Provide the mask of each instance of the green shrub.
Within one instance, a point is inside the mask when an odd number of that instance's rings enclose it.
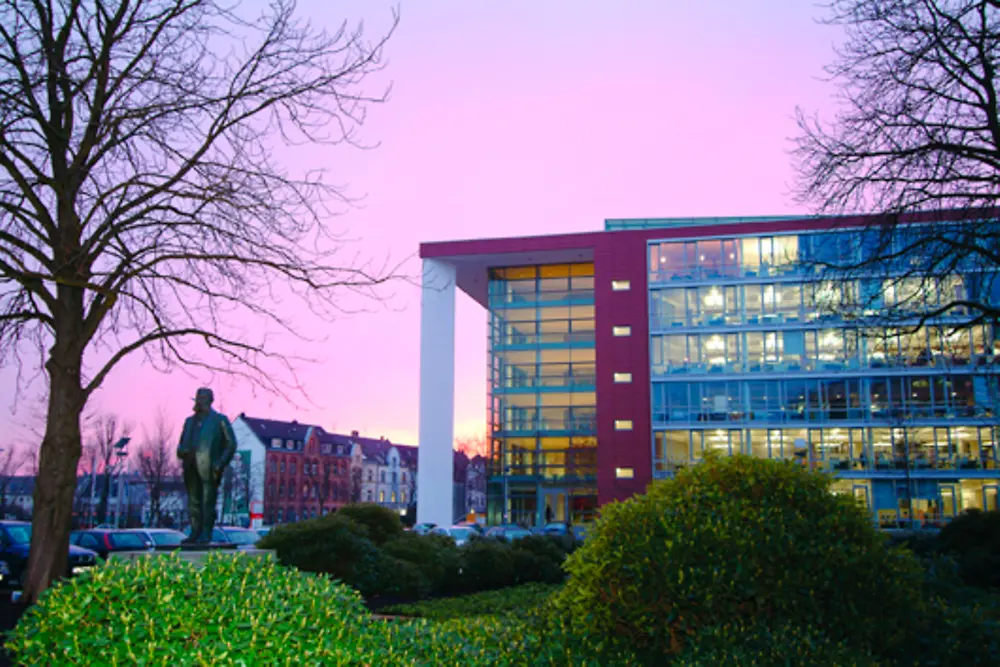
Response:
[[[349,518],[357,523],[366,527],[368,531],[368,536],[376,546],[380,546],[391,540],[401,536],[404,532],[398,513],[390,509],[369,503],[358,503],[344,506],[336,514]]]
[[[354,587],[366,595],[376,592],[379,585],[379,563],[381,554],[368,537],[368,528],[356,523],[347,516],[336,513],[296,523],[277,526],[259,542],[259,548],[275,550],[279,562],[307,572],[328,574]]]
[[[397,538],[386,543],[383,548],[384,553],[394,558],[409,562],[418,568],[426,582],[426,594],[434,592],[447,592],[455,588],[459,576],[460,560],[459,549],[451,538],[439,535],[420,535],[413,533],[404,533]]]
[[[479,616],[487,616],[513,614],[522,617],[549,599],[558,588],[552,585],[533,583],[524,585],[460,596],[387,607],[384,611],[388,613],[439,620],[452,619],[467,619]]]
[[[517,541],[512,544],[513,567],[516,579],[520,582],[526,583],[530,582],[559,583],[566,577],[562,566],[567,554],[554,539],[544,536],[530,536]]]
[[[585,542],[565,563],[571,578],[557,598],[558,609],[573,622],[577,634],[614,637],[660,655],[678,653],[689,639],[708,628],[752,626],[753,618],[766,618],[773,627],[795,626],[823,628],[829,640],[857,651],[882,654],[912,639],[916,616],[920,610],[920,568],[915,558],[905,550],[889,548],[866,512],[850,497],[830,494],[828,478],[790,463],[740,456],[722,458],[709,456],[704,464],[679,472],[676,479],[653,484],[646,495],[606,506]]]
[[[588,639],[542,632],[512,616],[432,622],[424,620],[377,622],[367,613],[357,592],[326,577],[299,572],[268,560],[231,553],[210,555],[202,568],[181,561],[177,554],[133,561],[116,561],[49,589],[23,618],[6,645],[19,665],[141,665],[176,666],[248,664],[257,665],[465,665],[584,664],[625,665],[636,664],[628,653],[597,655]]]
[[[476,591],[500,588],[514,584],[516,580],[512,547],[507,543],[495,540],[477,540],[468,544],[462,549],[461,568],[461,584],[465,590]]]
[[[418,565],[410,561],[381,553],[378,562],[376,583],[366,595],[371,599],[378,599],[383,597],[413,599],[418,599],[430,595],[432,591],[431,583]]]
[[[356,591],[327,579],[282,568],[269,559],[228,554],[210,554],[203,567],[195,567],[172,555],[126,562],[115,560],[86,574],[50,588],[24,616],[6,644],[19,665],[157,665],[232,664],[241,657],[259,664],[346,664],[358,653],[370,651],[361,620],[366,612]]]
[[[831,639],[819,628],[807,628],[796,625],[785,625],[771,630],[762,623],[756,623],[749,627],[722,626],[704,629],[691,639],[676,660],[671,663],[671,667],[743,667],[750,664],[759,667],[785,667],[789,665],[816,667],[877,667],[881,663],[867,652],[857,650]]]
[[[976,510],[969,510],[957,517],[942,529],[937,539],[937,550],[952,556],[958,564],[961,577],[967,584],[983,588],[1000,590],[1000,511],[983,512]]]

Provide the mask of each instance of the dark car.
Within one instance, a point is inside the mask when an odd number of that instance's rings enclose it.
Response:
[[[141,533],[125,530],[81,530],[70,533],[70,544],[94,551],[103,559],[107,559],[111,553],[125,551],[146,551],[154,548],[152,540]]]
[[[489,528],[485,534],[486,538],[514,541],[531,535],[531,531],[516,525],[503,525]]]
[[[9,571],[3,578],[0,586],[11,588],[20,588],[29,553],[32,527],[30,523],[15,521],[0,521],[0,560],[6,563]],[[99,561],[97,554],[90,550],[70,545],[66,576],[70,577],[79,574],[87,568],[96,566]]]

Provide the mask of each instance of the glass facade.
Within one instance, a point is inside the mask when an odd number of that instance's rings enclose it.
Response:
[[[490,524],[509,523],[532,526],[559,520],[578,524],[592,521],[597,508],[596,471],[597,456],[594,291],[593,263],[491,268],[489,291],[488,389],[490,442],[487,514]]]
[[[932,279],[913,277],[914,258],[905,258],[877,273],[858,273],[845,280],[829,280],[822,266],[862,263],[868,244],[864,231],[842,231],[649,243],[650,326],[654,476],[663,477],[699,461],[707,449],[789,460],[836,475],[835,492],[852,494],[865,503],[882,526],[896,525],[909,518],[937,524],[968,508],[996,509],[1000,472],[997,448],[997,398],[994,362],[1000,355],[1000,332],[991,322],[968,327],[968,313],[955,308],[936,318],[923,317],[938,305],[964,298],[1000,303],[999,281],[975,267],[958,267]],[[893,312],[892,327],[879,323],[879,314]]]

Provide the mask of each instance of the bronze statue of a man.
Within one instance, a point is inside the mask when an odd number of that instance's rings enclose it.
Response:
[[[236,449],[236,439],[229,420],[211,408],[214,397],[211,389],[199,388],[195,395],[194,414],[185,420],[176,456],[182,461],[184,483],[187,491],[191,531],[186,542],[200,544],[212,542],[218,487],[224,471],[234,456]]]

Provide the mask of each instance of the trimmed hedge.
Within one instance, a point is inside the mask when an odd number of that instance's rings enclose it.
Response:
[[[259,548],[275,550],[279,562],[306,572],[327,574],[355,588],[365,595],[370,595],[384,586],[385,573],[389,569],[382,562],[383,556],[368,536],[368,529],[352,520],[348,516],[336,513],[296,523],[277,526],[258,543]],[[396,582],[393,587],[406,587]]]
[[[976,510],[969,510],[954,519],[941,530],[936,541],[937,551],[951,555],[957,562],[962,580],[972,586],[1000,591],[1000,512],[996,511],[984,512]]]
[[[830,642],[863,653],[889,654],[912,640],[922,601],[920,597],[921,573],[917,560],[907,551],[888,547],[866,512],[852,498],[829,493],[829,478],[790,463],[740,456],[722,458],[711,456],[702,464],[678,473],[675,480],[654,483],[646,495],[606,506],[584,544],[565,563],[571,578],[556,600],[561,614],[572,620],[575,634],[613,637],[662,657],[679,655],[694,638],[717,627],[752,627],[757,618],[766,618],[772,627],[822,628]]]
[[[367,528],[368,536],[376,546],[381,546],[389,541],[397,538],[404,534],[403,527],[397,512],[371,503],[357,503],[347,505],[339,509],[336,514],[342,517],[346,517]]]
[[[450,537],[398,531],[398,516],[379,507],[370,505],[347,506],[335,514],[277,527],[260,541],[260,548],[275,549],[280,562],[310,572],[328,574],[356,588],[368,599],[401,598],[416,600],[434,595],[488,590],[532,582],[557,583],[566,578],[562,565],[566,558],[566,549],[576,546],[561,539],[545,536],[532,536],[513,542],[475,538],[462,548],[458,548]],[[379,534],[381,543],[371,539],[373,529]]]
[[[360,596],[352,589],[329,580],[277,566],[272,560],[231,554],[210,554],[202,567],[194,567],[174,554],[126,562],[116,560],[47,590],[21,620],[6,645],[20,665],[44,665],[143,664],[154,665],[228,664],[251,657],[261,664],[345,663],[366,650],[361,619],[365,611]]]
[[[437,620],[456,619],[467,619],[472,617],[514,614],[521,616],[546,602],[557,590],[557,586],[535,583],[491,591],[480,592],[467,595],[392,606],[382,610],[386,613]]]
[[[23,618],[6,645],[18,664],[32,666],[65,665],[143,665],[175,666],[247,664],[316,665],[489,665],[572,664],[635,665],[627,650],[602,656],[589,641],[559,634],[544,634],[513,617],[468,619],[434,622],[421,619],[392,622],[375,621],[367,612],[358,593],[325,577],[299,572],[264,559],[231,553],[210,555],[201,568],[180,560],[176,554],[132,561],[115,561],[49,589]]]

